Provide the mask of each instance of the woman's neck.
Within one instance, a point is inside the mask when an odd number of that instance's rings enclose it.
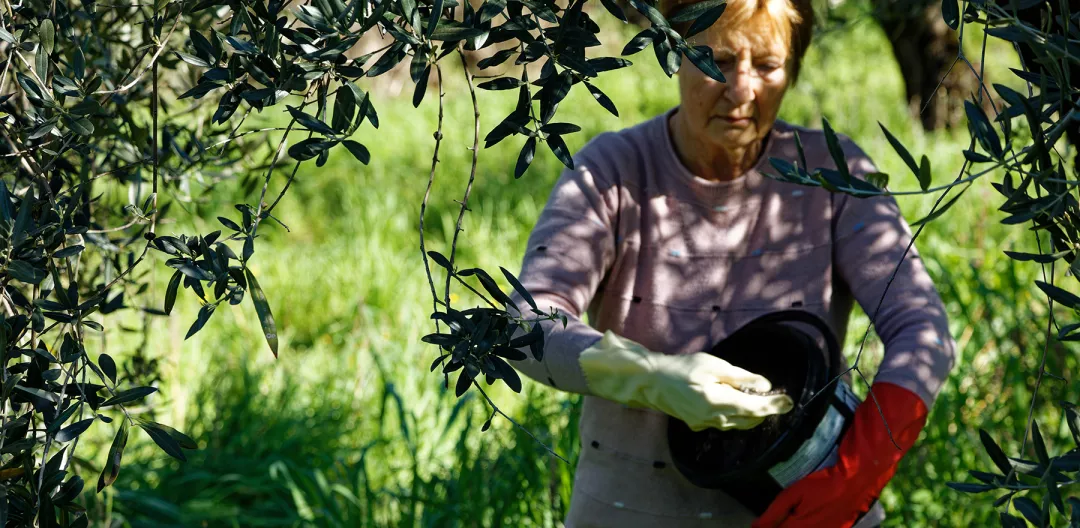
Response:
[[[667,124],[677,156],[692,174],[709,181],[733,181],[749,171],[757,164],[763,149],[764,141],[756,141],[744,146],[727,148],[712,144],[695,135],[686,133],[679,118],[680,114],[677,110],[669,119]]]

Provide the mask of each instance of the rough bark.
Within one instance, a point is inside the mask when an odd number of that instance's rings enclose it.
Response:
[[[889,39],[905,82],[907,100],[912,111],[919,118],[925,130],[933,130],[962,123],[964,118],[963,100],[976,94],[979,87],[978,79],[964,62],[960,62],[953,66],[961,49],[957,34],[943,22],[939,1],[879,0],[875,6],[875,17]],[[978,69],[978,61],[971,62]]]

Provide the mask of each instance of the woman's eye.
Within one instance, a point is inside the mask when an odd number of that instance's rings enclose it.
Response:
[[[761,71],[769,72],[777,70],[781,67],[778,63],[762,63],[757,65],[757,68]]]

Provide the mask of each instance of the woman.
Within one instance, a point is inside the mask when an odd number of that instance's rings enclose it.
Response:
[[[569,317],[568,325],[545,323],[545,352],[542,363],[530,358],[514,365],[528,376],[556,388],[585,395],[580,428],[582,444],[567,527],[814,526],[873,526],[884,517],[879,507],[867,512],[924,426],[927,413],[954,362],[954,346],[938,294],[914,250],[903,257],[912,234],[891,197],[859,199],[768,179],[769,157],[798,160],[794,132],[798,130],[810,167],[833,167],[822,132],[801,128],[775,119],[784,93],[796,76],[809,40],[812,17],[809,0],[729,0],[725,13],[710,30],[690,38],[692,44],[710,46],[727,82],[717,83],[686,61],[678,73],[681,104],[662,115],[628,129],[598,136],[575,156],[576,169],[563,172],[530,237],[520,278],[542,309],[555,308]],[[752,428],[767,416],[787,412],[793,404],[786,396],[753,394],[770,389],[768,380],[703,353],[738,327],[767,312],[797,307],[823,317],[841,337],[855,301],[871,314],[886,351],[872,388],[882,412],[869,399],[856,410],[855,420],[841,442],[839,464],[808,476],[785,490],[760,519],[722,492],[694,487],[672,465],[665,441],[669,414],[695,428]],[[849,139],[841,138],[851,173],[859,178],[875,170],[869,158]],[[682,5],[662,5],[668,16]]]

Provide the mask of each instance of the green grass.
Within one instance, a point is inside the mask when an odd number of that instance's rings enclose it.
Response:
[[[560,526],[568,505],[574,467],[551,458],[536,442],[504,420],[479,433],[488,411],[478,397],[458,401],[427,368],[435,352],[418,338],[431,331],[432,304],[418,245],[419,206],[427,182],[437,111],[434,89],[418,111],[406,100],[376,101],[383,125],[376,135],[366,124],[357,138],[371,149],[373,162],[365,168],[338,148],[324,168],[306,164],[276,214],[291,230],[266,226],[252,266],[270,300],[280,330],[281,358],[271,357],[250,304],[220,309],[204,330],[184,342],[183,337],[199,306],[183,291],[173,316],[155,325],[152,354],[163,361],[159,419],[191,434],[203,446],[183,465],[166,458],[141,434],[135,434],[115,491],[88,497],[93,513],[128,526]],[[1033,286],[1040,268],[1009,261],[1000,250],[1035,246],[1028,233],[1000,226],[996,193],[982,180],[949,213],[927,227],[918,244],[947,305],[962,357],[933,412],[924,435],[884,494],[890,526],[981,526],[996,518],[988,497],[962,495],[945,488],[945,481],[966,479],[966,470],[990,467],[979,446],[977,428],[990,428],[1008,451],[1018,447],[1042,346],[1043,305]],[[925,154],[933,161],[935,182],[946,183],[960,171],[966,130],[924,134],[907,113],[902,83],[883,35],[871,24],[862,23],[818,41],[808,54],[801,79],[785,99],[781,118],[815,127],[827,116],[835,129],[854,138],[892,178],[894,190],[919,187],[879,130],[880,120],[918,156]],[[512,170],[522,139],[512,138],[482,153],[457,255],[458,265],[519,270],[524,242],[562,165],[542,148],[527,176],[515,181]],[[579,89],[560,108],[559,115],[585,128],[567,139],[572,152],[597,133],[636,124],[677,104],[677,81],[665,78],[650,53],[640,53],[631,69],[605,74],[597,84],[618,104],[621,118],[611,116]],[[471,106],[458,70],[448,68],[446,119],[440,165],[426,221],[428,248],[447,252],[460,200],[470,173]],[[495,401],[544,443],[572,461],[576,455],[578,399],[527,381],[522,396],[497,387],[490,392]],[[513,94],[481,91],[483,135],[510,111]],[[1067,448],[1067,431],[1050,406],[1039,405],[1037,414],[1052,450]],[[1051,346],[1049,370],[1076,372],[1076,354]],[[904,213],[911,222],[929,212],[934,197],[902,198]],[[232,213],[231,202],[220,197],[199,207],[207,219]],[[853,355],[868,320],[860,312],[854,316],[846,346]],[[211,231],[215,224],[190,216],[174,227],[180,232]],[[1049,381],[1041,392],[1042,402],[1059,398],[1077,387]],[[160,300],[170,270],[155,261],[153,279]],[[871,374],[882,348],[871,338],[864,366]],[[1015,60],[1007,50],[993,49],[996,70]],[[615,55],[629,33],[618,36],[607,53]],[[107,443],[108,430],[95,430],[97,444]]]

